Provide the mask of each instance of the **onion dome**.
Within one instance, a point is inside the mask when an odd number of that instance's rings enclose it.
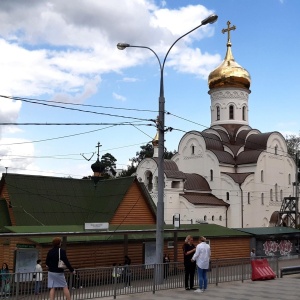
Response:
[[[105,168],[101,162],[99,161],[99,157],[96,162],[91,165],[91,169],[93,170],[94,174],[98,174],[96,173],[100,174],[104,172]]]
[[[221,64],[214,70],[209,74],[208,81],[209,89],[219,88],[224,87],[234,87],[250,89],[251,79],[249,72],[241,66],[235,61],[231,50],[230,31],[237,28],[234,26],[230,27],[230,21],[227,22],[228,28],[224,30],[223,28],[222,33],[228,32],[227,49],[225,58]]]

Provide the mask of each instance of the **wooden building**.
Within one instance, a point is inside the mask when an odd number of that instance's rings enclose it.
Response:
[[[128,254],[132,260],[132,264],[141,264],[145,262],[146,257],[147,247],[155,242],[156,214],[156,208],[147,190],[135,177],[131,177],[100,181],[96,185],[90,180],[14,174],[4,174],[1,179],[0,188],[0,261],[7,262],[12,270],[14,270],[15,254],[20,249],[37,249],[39,258],[44,262],[47,253],[51,246],[52,236],[42,236],[46,233],[57,233],[56,235],[65,236],[67,253],[72,265],[77,268],[104,266],[110,266],[114,263],[122,263],[124,255]],[[213,224],[185,224],[176,233],[172,225],[165,225],[165,252],[169,254],[172,260],[183,261],[181,248],[186,235],[190,234],[196,237],[203,235],[209,239],[212,250],[212,258],[244,257],[249,255],[250,247],[250,234]],[[84,223],[100,223],[109,223],[109,231],[96,233],[85,231]],[[28,233],[35,233],[35,236],[29,236]],[[19,236],[13,236],[12,232]]]

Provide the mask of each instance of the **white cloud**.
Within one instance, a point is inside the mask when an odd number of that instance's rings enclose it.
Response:
[[[124,77],[122,80],[124,82],[136,82],[140,80],[136,78],[135,78]]]
[[[123,102],[126,101],[126,97],[125,97],[114,92],[113,95],[113,96],[115,99]]]

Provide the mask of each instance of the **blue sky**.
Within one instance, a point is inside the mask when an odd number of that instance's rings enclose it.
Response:
[[[227,36],[221,33],[228,20],[237,28],[231,33],[232,51],[236,61],[250,72],[252,81],[249,102],[249,125],[263,132],[278,131],[284,134],[298,134],[300,129],[298,109],[299,97],[300,37],[300,0],[275,0],[253,1],[248,0],[206,1],[171,0],[167,1],[125,0],[74,0],[70,1],[52,0],[0,0],[0,7],[0,95],[12,97],[29,98],[48,101],[35,101],[46,105],[36,104],[0,97],[0,123],[106,123],[111,125],[71,125],[50,126],[0,125],[0,171],[5,172],[7,167],[8,172],[57,176],[71,176],[77,179],[91,174],[90,166],[96,159],[96,154],[88,162],[81,154],[89,159],[96,150],[96,143],[101,142],[100,155],[108,152],[115,156],[118,168],[126,168],[129,158],[134,157],[140,146],[152,140],[157,131],[150,120],[156,118],[158,109],[159,79],[158,63],[153,54],[145,49],[129,48],[120,52],[115,45],[120,42],[151,47],[162,60],[168,49],[177,38],[200,24],[203,19],[213,13],[219,16],[217,23],[204,26],[176,44],[168,56],[164,74],[166,109],[166,126],[175,128],[165,135],[167,150],[175,150],[182,135],[189,130],[202,130],[210,126],[210,99],[208,94],[207,75],[219,65],[225,56]],[[49,106],[49,104],[76,109],[72,110]],[[128,121],[131,125],[120,125]],[[56,104],[49,101],[64,102]]]

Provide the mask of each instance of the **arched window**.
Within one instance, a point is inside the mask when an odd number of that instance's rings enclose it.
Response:
[[[152,172],[148,171],[145,174],[145,184],[148,190],[151,192],[153,188],[153,176]]]
[[[207,216],[205,214],[204,219],[204,221],[207,221]]]
[[[227,192],[226,195],[226,200],[229,201],[229,192]]]
[[[210,173],[210,181],[213,181],[213,170],[211,168]]]
[[[261,182],[265,181],[264,180],[264,173],[262,169],[261,171]]]
[[[276,144],[275,149],[275,155],[279,154],[278,153],[278,146]]]
[[[264,193],[262,193],[261,196],[261,205],[264,205]]]
[[[220,120],[220,107],[218,106],[216,107],[217,113],[217,120]]]
[[[248,198],[248,204],[250,204],[250,192],[249,191],[247,196]]]
[[[212,216],[212,221],[214,221],[214,216]]]
[[[288,174],[288,183],[290,186],[291,182],[291,174]]]
[[[230,120],[234,119],[234,107],[235,106],[231,105],[229,107],[229,119],[232,119]]]
[[[245,120],[246,120],[246,108],[247,107],[243,106],[242,111],[242,119]]]
[[[270,189],[270,201],[273,201],[273,191],[274,190]]]
[[[278,185],[276,182],[275,187],[275,200],[278,201]]]
[[[191,145],[191,153],[192,155],[195,154],[195,146],[193,145]]]
[[[219,221],[222,221],[222,216],[220,214],[219,219]]]
[[[283,192],[284,191],[280,190],[280,201],[284,200],[283,199]]]

